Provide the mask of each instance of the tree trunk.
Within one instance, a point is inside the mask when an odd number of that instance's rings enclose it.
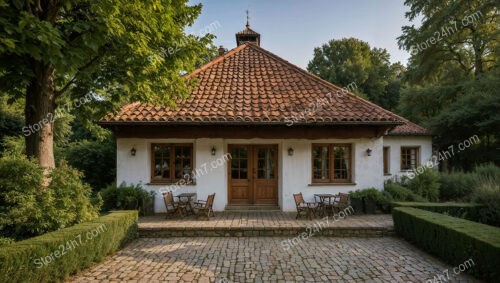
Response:
[[[54,114],[55,106],[55,91],[54,78],[55,72],[54,68],[51,64],[45,65],[40,62],[35,62],[32,64],[33,68],[34,76],[27,87],[26,92],[25,112],[26,122],[26,127],[23,128],[23,134],[25,135],[26,149],[26,154],[31,157],[35,157],[44,168],[55,168],[53,145],[53,123],[55,118]]]

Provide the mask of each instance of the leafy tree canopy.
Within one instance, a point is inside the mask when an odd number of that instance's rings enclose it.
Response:
[[[498,92],[500,81],[499,9],[495,1],[474,0],[444,1],[408,0],[404,3],[411,8],[406,16],[410,21],[421,20],[419,27],[414,25],[402,27],[403,33],[398,39],[400,47],[411,52],[408,68],[403,81],[409,85],[402,93],[399,109],[403,115],[430,128],[435,135],[435,142],[438,150],[447,150],[448,146],[458,144],[476,135],[481,139],[479,143],[448,160],[453,167],[471,169],[476,162],[500,162],[497,151],[500,146],[500,117],[498,111],[500,104]]]
[[[386,49],[370,48],[369,44],[363,41],[352,38],[345,38],[340,40],[332,40],[320,47],[314,49],[314,57],[309,63],[307,69],[311,72],[332,83],[342,87],[355,83],[358,88],[353,91],[388,109],[396,108],[399,97],[400,85],[400,76],[404,68],[400,63],[391,65],[389,61],[390,57]]]
[[[420,26],[411,25],[402,27],[403,34],[398,38],[399,47],[411,52],[412,56],[410,60],[408,76],[409,81],[418,83],[424,80],[434,82],[442,80],[451,81],[455,79],[460,75],[465,76],[478,75],[491,69],[495,63],[495,48],[498,44],[499,26],[498,18],[499,14],[498,3],[492,0],[465,0],[451,1],[439,0],[435,1],[417,0],[406,0],[404,4],[410,7],[410,11],[406,13],[406,17],[411,21],[421,20]]]
[[[192,82],[187,82],[181,75],[202,63],[204,57],[209,59],[214,49],[211,45],[212,35],[198,36],[185,33],[184,28],[192,24],[201,11],[201,4],[190,6],[187,0],[102,0],[98,1],[82,0],[40,1],[36,0],[0,0],[0,91],[5,91],[11,99],[25,98],[26,125],[35,124],[54,113],[57,107],[76,100],[90,94],[91,100],[77,108],[83,113],[79,116],[87,121],[100,115],[117,105],[126,101],[143,101],[167,104],[175,97],[186,95]],[[42,125],[41,130],[26,137],[27,154],[38,158],[43,166],[54,166],[52,123]],[[176,52],[165,52],[172,47]]]

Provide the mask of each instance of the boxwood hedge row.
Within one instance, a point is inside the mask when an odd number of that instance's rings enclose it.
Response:
[[[105,256],[119,249],[126,243],[136,237],[138,216],[136,211],[116,211],[101,217],[94,221],[84,223],[4,246],[0,247],[0,282],[56,282],[61,281],[69,275],[90,266],[94,262],[102,260]]]
[[[471,203],[461,203],[451,202],[441,203],[419,202],[393,202],[391,207],[412,207],[434,212],[445,214],[451,216],[465,219],[478,222],[479,218],[479,214],[480,210],[484,208],[484,205]]]
[[[471,259],[475,264],[466,271],[477,277],[490,281],[498,280],[500,272],[500,228],[441,214],[410,207],[397,207],[393,209],[393,219],[396,232],[410,242],[432,254],[436,255],[455,267]]]

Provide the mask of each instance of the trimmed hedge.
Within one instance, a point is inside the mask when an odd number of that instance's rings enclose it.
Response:
[[[471,258],[475,264],[466,271],[479,278],[493,281],[498,280],[500,273],[499,265],[500,267],[500,228],[495,227],[441,214],[410,207],[397,207],[393,209],[393,219],[396,232],[410,242],[423,249],[438,256],[453,266],[458,266]]]
[[[48,282],[61,281],[69,275],[90,266],[94,262],[102,260],[106,255],[119,249],[126,243],[136,237],[138,216],[136,211],[116,211],[101,217],[94,221],[84,223],[4,246],[0,250],[0,282]]]
[[[391,207],[412,207],[422,209],[428,211],[444,214],[451,216],[465,219],[478,222],[481,208],[484,208],[484,205],[471,203],[460,203],[450,202],[442,203],[420,202],[393,202]]]

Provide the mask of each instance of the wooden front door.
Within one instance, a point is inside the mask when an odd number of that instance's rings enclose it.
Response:
[[[228,183],[229,203],[246,205],[251,204],[278,204],[278,149],[277,145],[229,145],[229,152],[231,156],[228,175],[229,179]]]

